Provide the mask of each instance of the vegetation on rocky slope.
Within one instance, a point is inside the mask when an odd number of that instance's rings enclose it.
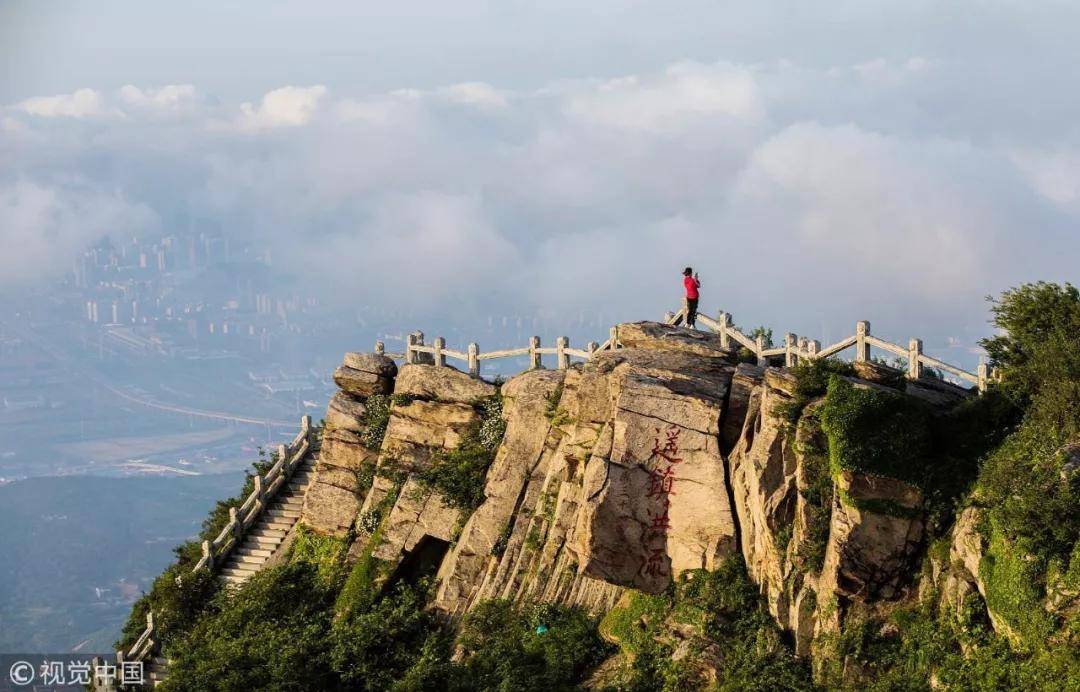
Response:
[[[485,477],[505,432],[506,424],[502,417],[502,400],[497,395],[482,399],[475,405],[481,415],[479,422],[468,429],[456,449],[437,454],[428,467],[415,474],[415,479],[421,484],[437,492],[447,505],[471,513],[483,501]]]
[[[600,628],[605,637],[618,643],[622,654],[622,663],[604,683],[614,690],[682,690],[707,688],[721,690],[808,690],[813,688],[808,667],[795,658],[776,624],[765,609],[757,589],[750,581],[741,556],[727,558],[715,571],[698,570],[687,573],[664,594],[653,596],[633,591],[603,619]]]

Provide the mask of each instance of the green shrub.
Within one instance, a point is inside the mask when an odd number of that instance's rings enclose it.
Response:
[[[312,564],[316,569],[322,579],[328,583],[334,583],[341,577],[349,540],[332,536],[324,536],[316,533],[301,523],[297,528],[297,534],[291,550],[290,560],[294,562],[302,561]]]
[[[315,566],[304,561],[259,571],[235,593],[221,592],[208,605],[189,635],[166,651],[173,662],[163,690],[331,689],[335,682],[326,643],[329,632],[334,592],[319,576]]]
[[[481,415],[481,421],[477,435],[480,445],[489,451],[494,452],[502,442],[506,429],[506,422],[503,417],[503,402],[501,396],[495,395],[480,400],[475,404]]]
[[[691,628],[700,635],[702,645],[710,645],[710,657],[719,664],[715,690],[810,690],[812,685],[808,668],[796,659],[764,606],[757,587],[750,581],[741,556],[735,555],[724,560],[714,571],[696,570],[684,574],[669,594],[653,596],[633,592],[625,605],[607,613],[600,626],[606,636],[616,640],[631,662],[624,681],[616,687],[626,690],[674,690],[701,689],[705,683],[700,650],[694,650],[679,662],[672,661],[675,640],[670,636],[671,620]]]
[[[586,672],[606,658],[611,649],[599,638],[595,621],[579,609],[550,604],[521,608],[507,601],[490,601],[481,604],[465,617],[461,625],[458,642],[464,654],[458,679],[468,680],[468,688],[487,690],[575,690]]]
[[[380,691],[390,689],[418,660],[424,652],[426,642],[433,637],[439,637],[439,626],[433,614],[424,608],[428,583],[422,582],[415,586],[402,583],[365,609],[352,610],[335,620],[332,627],[330,659],[334,669],[339,672],[342,684],[348,689]]]
[[[773,412],[785,423],[788,431],[793,431],[806,406],[813,400],[826,394],[830,378],[833,374],[852,375],[854,371],[850,363],[823,358],[801,362],[789,371],[794,377],[796,382],[792,398],[777,405]]]
[[[365,401],[365,411],[362,419],[363,429],[361,436],[361,444],[369,450],[378,451],[381,446],[389,420],[391,399],[390,395],[380,395],[376,394],[368,397]]]
[[[825,402],[820,411],[821,426],[828,439],[831,466],[834,473],[848,470],[896,478],[924,488],[930,452],[930,414],[923,403],[904,395],[883,389],[857,387],[847,380],[834,376],[830,379]]]
[[[1080,382],[1080,292],[1070,284],[1061,285],[1040,282],[1027,284],[1005,291],[992,307],[995,325],[1004,332],[981,342],[991,358],[991,364],[1001,367],[1004,389],[1019,399],[1030,400],[1049,386],[1065,381]]]

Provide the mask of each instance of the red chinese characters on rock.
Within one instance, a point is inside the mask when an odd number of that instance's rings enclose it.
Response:
[[[645,561],[642,569],[643,575],[665,577],[671,576],[666,554],[667,536],[671,527],[669,514],[676,476],[676,468],[683,460],[679,455],[679,437],[682,429],[674,424],[664,428],[656,428],[656,435],[648,464],[650,473],[649,486],[646,497],[649,502],[650,525],[643,538],[643,550]]]

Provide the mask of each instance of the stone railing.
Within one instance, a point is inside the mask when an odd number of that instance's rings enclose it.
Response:
[[[215,564],[225,559],[234,548],[239,545],[245,532],[255,523],[273,496],[283,487],[310,449],[311,441],[311,417],[305,414],[301,419],[301,428],[291,443],[279,445],[275,463],[266,473],[254,477],[254,489],[239,508],[230,508],[230,521],[213,541],[205,540],[201,545],[202,557],[192,570],[212,569]],[[152,657],[158,645],[152,610],[146,615],[147,626],[139,637],[127,651],[121,649],[116,652],[116,663],[118,671],[124,662],[145,661]]]
[[[787,332],[782,346],[766,348],[762,335],[752,338],[733,325],[731,313],[720,311],[715,319],[701,313],[697,315],[696,321],[721,336],[721,346],[728,347],[737,344],[747,349],[756,356],[759,364],[766,364],[769,358],[783,356],[785,367],[792,367],[800,361],[833,356],[851,347],[855,347],[855,362],[870,361],[870,348],[874,347],[908,360],[907,377],[915,380],[921,376],[923,367],[936,368],[961,380],[977,386],[980,392],[984,392],[990,380],[996,377],[996,373],[991,373],[986,363],[980,363],[976,373],[969,372],[923,353],[923,341],[912,337],[907,347],[880,339],[872,335],[869,321],[857,321],[855,334],[823,348],[819,341]],[[680,325],[685,321],[686,311],[685,305],[680,311],[665,314],[665,322],[672,325]]]
[[[480,361],[528,356],[531,369],[543,368],[543,355],[554,355],[558,369],[568,369],[572,358],[587,360],[596,353],[620,347],[617,339],[616,328],[611,327],[609,339],[602,343],[589,342],[584,349],[571,348],[567,336],[557,337],[555,347],[542,347],[540,337],[532,336],[527,347],[481,352],[477,343],[470,343],[465,351],[447,348],[443,337],[437,337],[431,345],[425,345],[423,332],[418,331],[408,334],[405,353],[387,353],[383,341],[376,341],[375,353],[411,364],[422,363],[433,364],[440,367],[445,366],[447,359],[455,359],[466,363],[468,372],[475,377],[479,375]]]
[[[202,544],[202,557],[192,571],[197,571],[204,568],[213,569],[214,565],[224,559],[241,541],[244,534],[258,519],[271,499],[284,485],[310,449],[311,417],[305,414],[301,419],[301,427],[295,438],[287,445],[279,445],[275,463],[265,474],[254,476],[254,489],[239,508],[229,508],[230,520],[213,541],[205,540]]]

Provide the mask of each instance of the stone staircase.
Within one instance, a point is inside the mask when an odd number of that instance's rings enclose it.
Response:
[[[225,585],[239,586],[261,569],[278,550],[300,517],[304,496],[314,476],[314,468],[318,459],[318,453],[308,455],[287,481],[286,487],[277,492],[255,524],[246,531],[239,546],[232,550],[222,566],[219,575]]]

